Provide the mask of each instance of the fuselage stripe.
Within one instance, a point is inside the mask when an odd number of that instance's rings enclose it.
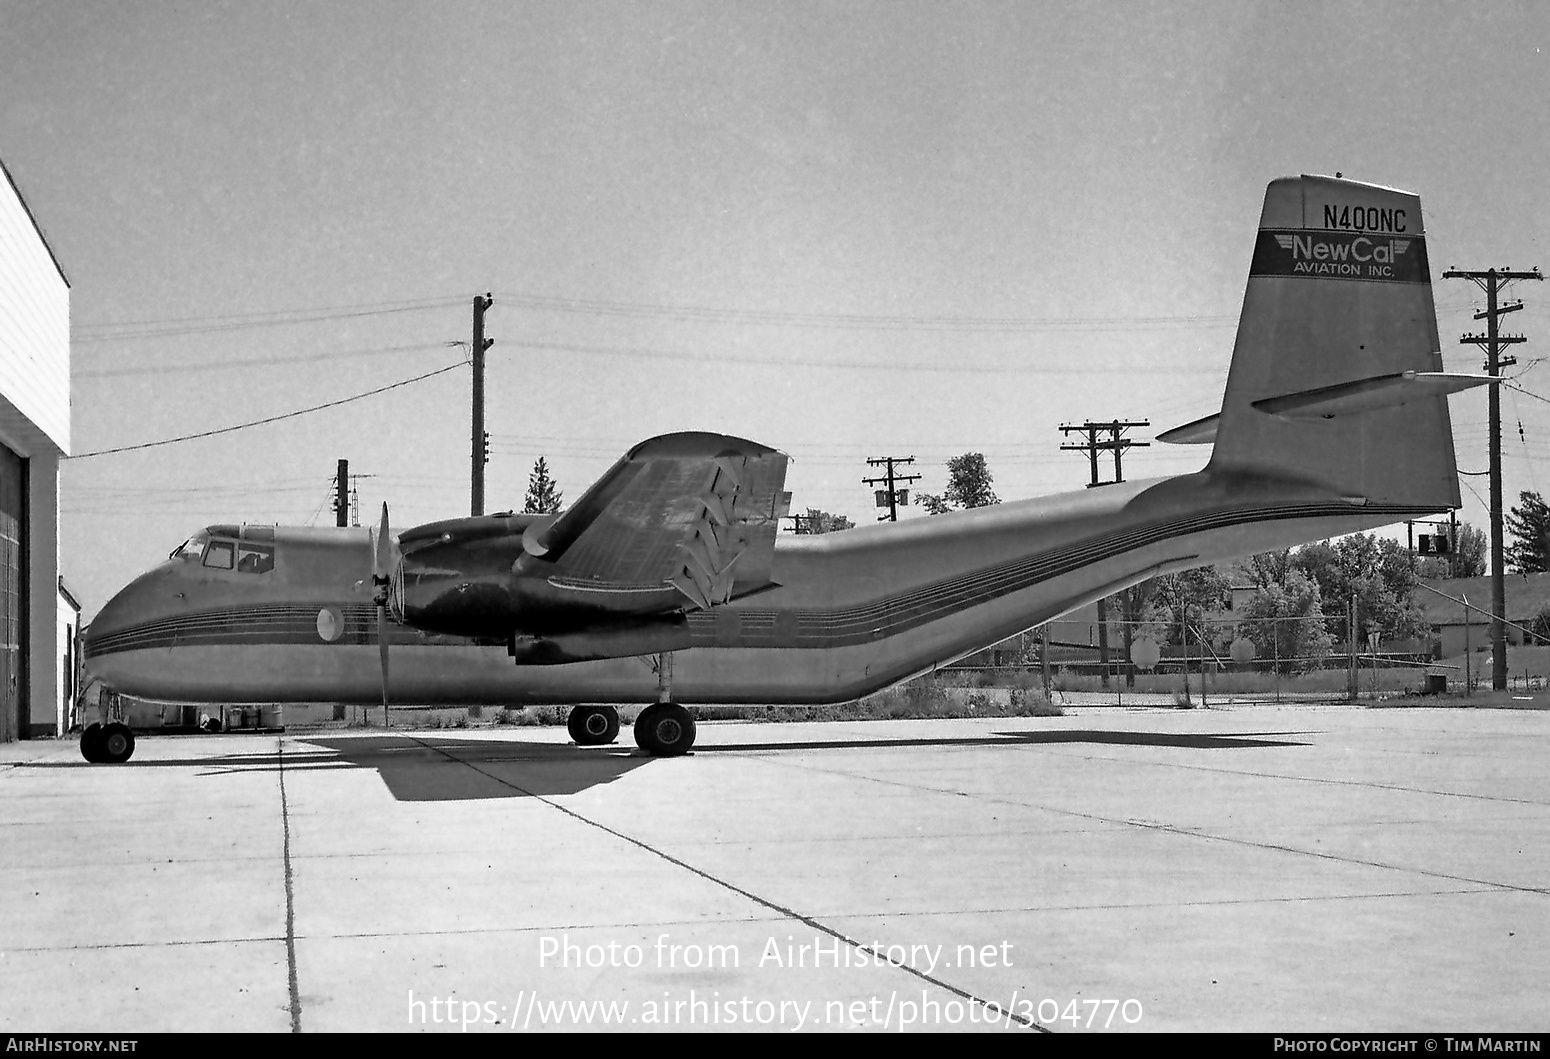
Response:
[[[825,609],[747,610],[735,606],[688,614],[692,647],[731,645],[755,648],[829,648],[870,642],[900,634],[1114,556],[1174,538],[1261,521],[1348,517],[1357,511],[1404,516],[1430,512],[1406,507],[1354,509],[1346,504],[1319,503],[1220,511],[1120,530],[860,604]],[[163,649],[181,645],[374,645],[377,641],[375,608],[360,604],[332,604],[344,621],[334,641],[324,641],[318,630],[319,604],[294,605],[266,603],[200,612],[155,620],[99,635],[88,628],[83,651],[86,659],[127,651]],[[390,624],[390,643],[465,646],[481,642],[465,637],[423,634],[411,628]],[[728,612],[737,614],[736,633],[728,633],[717,617]]]

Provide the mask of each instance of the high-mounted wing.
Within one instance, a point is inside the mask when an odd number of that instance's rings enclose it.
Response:
[[[656,437],[632,448],[566,512],[543,527],[536,525],[526,534],[520,574],[536,574],[550,568],[548,580],[555,588],[585,594],[651,594],[669,587],[694,607],[706,609],[769,586],[775,536],[791,498],[782,488],[789,458],[776,450],[745,439],[703,432],[683,432]]]

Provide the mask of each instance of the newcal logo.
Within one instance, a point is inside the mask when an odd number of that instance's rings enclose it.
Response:
[[[1250,275],[1304,276],[1318,278],[1338,278],[1385,282],[1426,282],[1429,274],[1423,239],[1316,230],[1260,231]]]

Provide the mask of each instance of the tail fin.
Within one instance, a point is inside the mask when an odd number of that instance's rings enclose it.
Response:
[[[1407,192],[1335,178],[1304,176],[1276,180],[1268,186],[1221,413],[1217,418],[1210,469],[1298,479],[1374,504],[1444,509],[1460,504],[1446,392],[1481,383],[1484,377],[1443,375],[1419,198]],[[1209,424],[1203,421],[1162,436],[1167,440],[1209,440]]]

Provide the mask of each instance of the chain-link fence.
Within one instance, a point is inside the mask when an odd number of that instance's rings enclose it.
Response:
[[[1040,680],[1064,702],[1134,705],[1337,700],[1458,691],[1490,684],[1489,655],[1485,655],[1484,671],[1465,654],[1462,665],[1442,664],[1432,640],[1386,640],[1374,634],[1350,643],[1342,624],[1326,618],[1159,620],[1136,622],[1055,621],[965,659],[949,668],[965,680],[990,684],[1003,680]]]

